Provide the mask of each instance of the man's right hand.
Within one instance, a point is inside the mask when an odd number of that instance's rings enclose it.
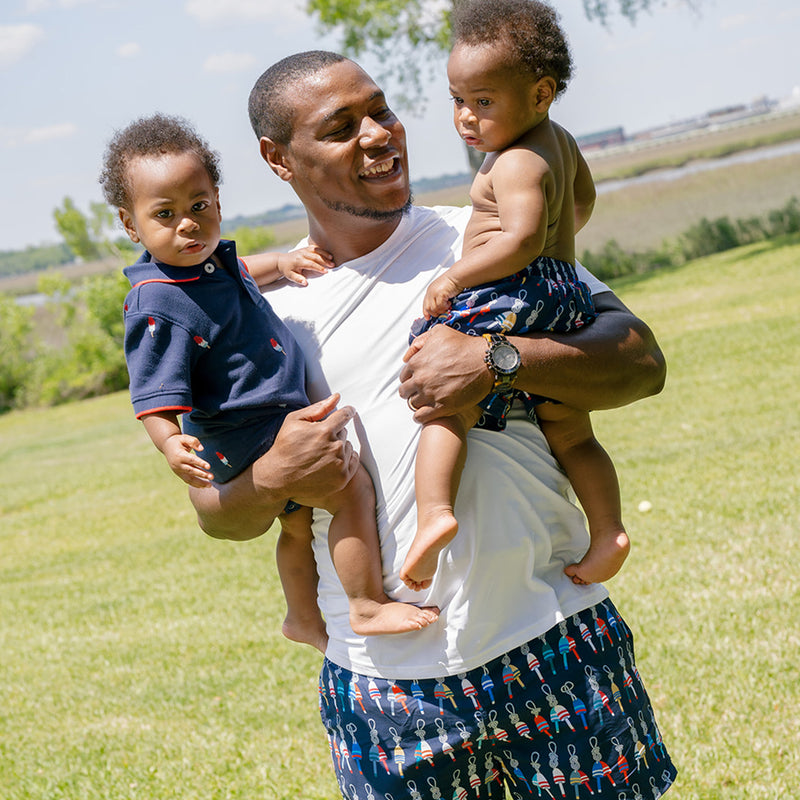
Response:
[[[345,487],[356,472],[360,459],[347,438],[346,427],[356,414],[352,407],[335,408],[341,396],[334,394],[328,398],[288,414],[269,452],[254,465],[254,480],[257,489],[265,488],[269,491],[279,493],[302,505],[321,506],[323,499]]]
[[[336,408],[340,395],[335,394],[323,400],[287,415],[270,450],[244,471],[227,483],[215,484],[203,489],[190,488],[190,498],[198,514],[198,523],[205,532],[215,538],[238,540],[252,539],[265,533],[290,499],[302,505],[321,506],[324,499],[346,486],[358,468],[359,458],[346,436],[346,426],[356,413],[352,407]]]

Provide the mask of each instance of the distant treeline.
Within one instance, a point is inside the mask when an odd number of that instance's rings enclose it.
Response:
[[[23,275],[65,265],[75,261],[75,256],[65,243],[50,245],[30,246],[22,250],[12,251],[0,251],[0,278]],[[222,231],[225,238],[235,238],[238,242],[242,229],[269,227],[286,221],[305,217],[305,208],[299,204],[285,204],[279,208],[252,215],[239,215],[228,220],[223,220]],[[433,178],[423,178],[414,181],[413,189],[417,195],[458,186],[468,186],[472,176],[467,172],[455,174],[447,174]],[[127,244],[127,240],[122,239],[122,244]],[[245,252],[240,245],[240,252]]]
[[[299,204],[286,204],[280,208],[253,215],[240,215],[223,222],[222,228],[224,235],[229,235],[231,230],[242,227],[251,227],[275,225],[288,220],[304,218],[306,213],[303,206]],[[423,178],[414,180],[412,189],[415,195],[419,195],[430,192],[454,187],[469,186],[473,176],[468,172],[439,175],[434,178]]]
[[[18,304],[9,296],[0,295],[0,412],[30,406],[53,405],[125,389],[128,383],[122,345],[123,327],[121,308],[130,284],[118,273],[89,278],[77,287],[53,275],[40,279],[40,290],[52,298],[47,307],[39,310]],[[638,252],[625,250],[612,240],[599,252],[585,251],[580,259],[599,278],[608,281],[624,276],[643,274],[667,267],[677,267],[690,260],[743,245],[800,232],[800,201],[793,197],[785,206],[764,216],[731,221],[726,217],[710,220],[703,218],[676,240],[657,249]],[[256,252],[268,246],[267,241],[253,240],[250,252]],[[246,233],[241,229],[236,232],[238,238]]]
[[[42,271],[55,266],[59,266],[73,262],[75,257],[65,243],[52,245],[31,246],[19,251],[0,251],[0,277],[5,277],[25,274],[31,272]]]

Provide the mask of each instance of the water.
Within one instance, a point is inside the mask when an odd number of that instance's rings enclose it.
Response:
[[[754,163],[762,160],[800,153],[800,139],[776,145],[740,152],[732,155],[708,160],[692,162],[681,167],[665,169],[625,179],[603,181],[596,186],[598,195],[612,192],[629,186],[671,181],[690,175],[725,168],[732,165]],[[16,302],[21,305],[42,306],[48,298],[41,294],[31,294],[18,297]]]
[[[45,294],[36,293],[34,294],[23,295],[16,298],[16,304],[23,306],[28,306],[41,307],[47,302],[48,298]]]
[[[800,153],[800,140],[795,140],[777,145],[739,152],[732,155],[708,160],[692,162],[680,167],[659,170],[630,178],[604,181],[596,186],[598,195],[612,192],[629,186],[660,182],[673,181],[686,176],[728,167],[740,164],[754,163],[763,160]]]

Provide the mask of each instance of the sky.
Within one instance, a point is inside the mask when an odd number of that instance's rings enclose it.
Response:
[[[221,200],[224,217],[258,213],[296,201],[292,191],[262,163],[246,112],[247,98],[254,81],[270,64],[294,52],[309,49],[339,49],[337,34],[321,35],[301,0],[2,0],[0,26],[0,251],[60,241],[51,214],[67,195],[86,213],[91,202],[103,200],[97,180],[104,148],[112,133],[136,118],[158,112],[185,116],[222,156]],[[628,134],[730,105],[747,104],[764,95],[777,100],[800,98],[800,4],[795,0],[664,0],[632,25],[621,16],[612,16],[607,26],[586,19],[581,0],[555,0],[572,49],[576,75],[550,115],[578,136],[621,125]],[[453,129],[444,58],[409,111],[394,108],[407,127],[412,180],[467,170],[466,154]],[[382,85],[392,106],[397,91],[390,80]],[[375,75],[381,66],[365,58],[361,65]]]

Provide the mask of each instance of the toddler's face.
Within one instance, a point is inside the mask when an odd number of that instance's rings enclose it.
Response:
[[[536,111],[532,80],[520,71],[508,66],[500,49],[487,44],[477,45],[457,44],[451,53],[448,63],[448,77],[454,105],[454,123],[457,131],[467,144],[482,152],[492,152],[505,149],[536,124],[539,118]]]
[[[135,158],[127,169],[132,209],[120,209],[120,217],[131,240],[142,243],[155,260],[174,266],[193,266],[201,263],[212,255],[219,243],[221,219],[218,191],[199,157],[190,151]]]

